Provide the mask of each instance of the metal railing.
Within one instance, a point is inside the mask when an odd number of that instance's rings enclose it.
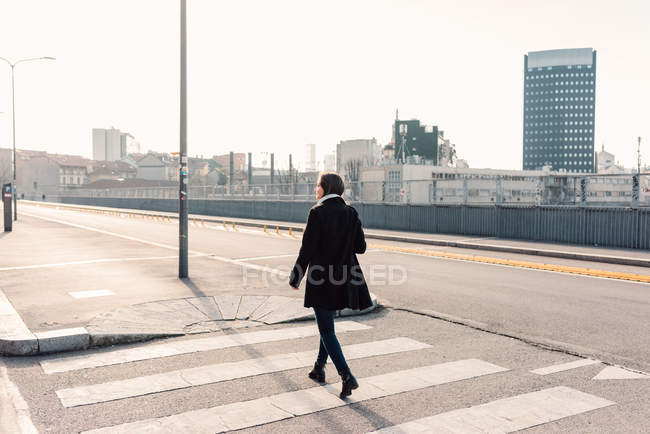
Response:
[[[444,178],[421,180],[387,181],[363,181],[347,183],[344,198],[354,203],[379,203],[425,205],[429,204],[448,205],[494,205],[498,204],[545,205],[642,206],[650,206],[650,174],[644,173],[639,175],[627,174],[603,175],[523,177],[513,176],[484,176],[449,174]],[[194,200],[209,200],[224,199],[261,201],[265,200],[282,201],[314,201],[316,183],[297,183],[293,184],[222,185],[196,186],[189,187],[189,199]],[[142,188],[88,189],[80,188],[59,190],[55,195],[62,197],[172,199],[178,198],[178,187],[148,187]]]

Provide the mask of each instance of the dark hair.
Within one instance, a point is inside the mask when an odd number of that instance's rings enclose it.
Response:
[[[332,194],[343,195],[345,188],[343,180],[337,173],[333,172],[321,172],[319,176],[319,182],[324,191],[324,195]]]

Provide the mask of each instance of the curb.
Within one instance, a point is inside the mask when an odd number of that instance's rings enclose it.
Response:
[[[635,258],[619,256],[599,255],[566,251],[552,250],[484,244],[460,241],[452,241],[394,235],[376,234],[370,229],[365,232],[366,239],[372,239],[388,241],[409,243],[476,250],[490,251],[538,256],[622,265],[637,266],[650,268],[650,259]],[[141,215],[153,217],[178,219],[177,214],[166,212],[88,206],[47,202],[24,201],[28,203],[51,207],[62,207],[83,210],[117,212],[134,215]],[[235,222],[240,226],[260,228],[269,227],[276,227],[280,230],[289,231],[300,231],[304,230],[304,225],[294,225],[257,222],[237,218],[196,215],[189,215],[190,220],[200,220],[212,223],[221,223],[227,221]]]
[[[28,330],[13,307],[0,290],[0,320],[10,315],[13,322],[20,321],[23,327],[21,334],[0,336],[0,356],[30,356],[83,350],[93,348],[140,342],[161,338],[174,337],[265,324],[269,325],[314,320],[314,313],[304,307],[296,310],[296,305],[302,305],[302,298],[281,296],[218,295],[213,297],[203,297],[166,300],[144,303],[126,308],[119,308],[96,317],[85,327],[68,328],[33,333]],[[133,322],[126,328],[119,326],[124,313],[130,309],[134,312],[141,307],[148,312],[151,318],[145,318],[139,330]],[[361,315],[371,312],[380,306],[376,294],[371,294],[373,305],[362,311],[347,309],[338,311],[337,317],[345,317]],[[237,301],[235,309],[228,312],[224,308],[215,315],[216,311],[210,311],[211,306],[219,304],[215,300],[227,299],[224,307],[233,306],[235,297]],[[168,318],[179,318],[176,323],[178,329],[174,330],[174,324],[162,326],[160,321]],[[246,306],[246,313],[237,312],[241,306]],[[152,305],[156,305],[157,310],[146,310]],[[188,314],[186,309],[191,306]],[[170,309],[164,311],[164,306]]]

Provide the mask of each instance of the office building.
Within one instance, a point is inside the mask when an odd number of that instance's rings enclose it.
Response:
[[[323,162],[323,170],[326,171],[336,171],[336,153],[332,152],[333,153],[328,153],[324,155]]]
[[[92,132],[93,154],[93,160],[100,161],[117,161],[127,155],[126,150],[126,138],[122,139],[122,136],[120,130],[112,128],[109,129],[93,128]]]
[[[356,181],[358,169],[360,167],[373,166],[381,157],[381,147],[375,138],[370,139],[363,139],[345,140],[338,142],[336,150],[336,171],[347,180],[352,181]]]
[[[410,120],[402,120],[396,119],[393,125],[393,130],[394,154],[395,160],[403,163],[414,160],[423,161],[428,161],[436,165],[438,159],[438,143],[439,135],[437,126],[433,126],[421,125],[419,120],[414,119]]]
[[[561,170],[574,173],[588,173],[595,172],[594,140],[595,111],[596,51],[591,48],[578,48],[530,52],[524,56],[524,89],[523,170],[538,170],[548,165],[553,170]]]
[[[305,171],[317,171],[316,150],[316,144],[307,144],[306,147]]]

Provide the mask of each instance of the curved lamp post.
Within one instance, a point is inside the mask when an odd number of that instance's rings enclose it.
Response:
[[[6,62],[10,66],[11,70],[12,96],[12,130],[13,152],[13,177],[12,186],[14,205],[14,221],[17,221],[17,203],[16,180],[16,155],[15,132],[15,102],[14,79],[14,70],[16,65],[24,62],[40,60],[57,60],[53,57],[43,57],[22,59],[12,63],[7,58],[0,57],[0,59]]]

